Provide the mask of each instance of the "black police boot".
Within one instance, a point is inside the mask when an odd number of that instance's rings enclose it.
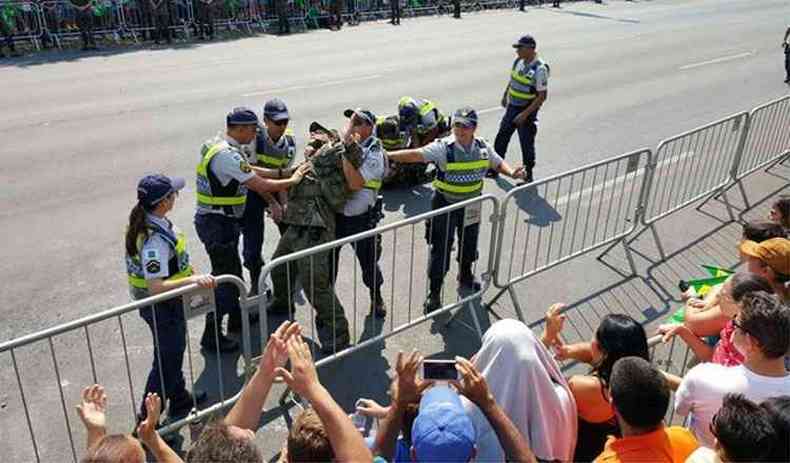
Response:
[[[261,267],[258,267],[254,269],[248,269],[250,277],[251,288],[248,294],[248,297],[258,296],[259,292],[259,288],[258,286],[261,273]]]
[[[215,321],[209,315],[206,320],[205,328],[200,342],[201,346],[207,351],[212,352],[218,351],[222,353],[226,353],[233,352],[239,349],[239,344],[235,341],[227,337],[219,329],[215,337]]]
[[[430,292],[424,303],[424,312],[427,314],[435,311],[440,309],[442,305],[441,296],[441,291],[439,290]]]
[[[463,287],[474,290],[475,291],[479,291],[482,285],[476,280],[470,265],[470,266],[464,266],[461,271],[458,277],[459,284]]]
[[[318,339],[321,345],[321,352],[325,355],[331,355],[350,347],[350,336],[348,331],[333,333],[331,328],[316,319],[317,333]]]

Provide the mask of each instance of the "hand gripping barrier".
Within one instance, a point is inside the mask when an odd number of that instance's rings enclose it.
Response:
[[[111,422],[120,428],[123,421],[122,408],[131,411],[125,422],[132,424],[140,407],[145,379],[151,366],[151,351],[154,345],[159,346],[166,336],[170,341],[184,335],[188,369],[186,382],[194,388],[196,380],[219,397],[218,409],[227,402],[220,352],[207,352],[204,364],[199,365],[188,337],[190,320],[215,311],[214,292],[190,285],[127,304],[4,343],[0,345],[0,364],[5,372],[14,372],[1,379],[5,406],[1,416],[0,433],[4,442],[18,441],[24,434],[25,422],[31,445],[27,454],[19,447],[9,446],[3,457],[3,461],[65,461],[64,456],[70,454],[75,463],[82,452],[83,431],[73,407],[79,400],[81,387],[98,382],[104,385],[110,397]],[[150,324],[150,336],[141,317],[130,312],[180,297],[186,322],[183,326],[186,333],[178,333],[170,323]],[[218,283],[236,285],[240,290],[242,303],[246,302],[246,286],[238,277],[226,275],[217,278]],[[157,364],[164,397],[168,394],[162,374],[162,349],[157,348],[154,360]],[[153,321],[168,315],[161,310],[173,310],[172,306],[161,306],[150,312]],[[45,383],[32,376],[36,373],[39,379],[43,369],[51,369],[53,382]],[[183,419],[162,429],[162,434],[177,429],[187,421]],[[64,422],[65,437],[51,424]],[[215,361],[216,378],[211,378],[209,365]],[[75,357],[82,357],[83,364],[74,364]],[[202,366],[203,370],[198,380],[195,370]],[[46,365],[47,356],[51,359],[51,365]],[[70,355],[65,355],[63,349],[68,349]],[[14,437],[5,434],[14,431]],[[167,330],[162,332],[157,326]]]
[[[509,292],[519,318],[526,323],[513,285],[536,274],[603,246],[616,246],[635,230],[639,216],[641,200],[649,176],[652,153],[646,148],[591,164],[510,190],[502,202],[494,283],[500,290],[488,304],[494,304],[505,291]],[[625,247],[631,270],[636,272],[629,249]]]

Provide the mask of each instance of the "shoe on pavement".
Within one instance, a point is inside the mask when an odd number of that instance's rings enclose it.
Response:
[[[435,292],[431,292],[426,299],[424,303],[424,313],[428,314],[440,309],[442,305],[441,299],[441,295],[439,291]]]
[[[206,391],[196,390],[191,393],[188,392],[178,400],[170,403],[168,409],[168,418],[177,417],[182,417],[188,415],[191,410],[196,406],[200,406],[201,404],[205,403],[208,397]]]
[[[339,335],[334,339],[330,336],[323,338],[318,337],[321,344],[321,353],[325,355],[331,355],[342,351],[350,347],[350,338],[348,333],[344,333],[346,334]]]
[[[386,317],[387,313],[385,304],[383,300],[379,300],[381,301],[371,303],[370,312],[376,318],[382,318]]]
[[[481,290],[481,286],[480,282],[475,279],[474,275],[471,271],[465,272],[462,271],[458,278],[459,284],[463,287],[477,291]]]
[[[228,353],[237,351],[239,348],[238,342],[225,336],[221,331],[217,333],[217,336],[215,337],[213,326],[211,328],[207,325],[201,338],[200,344],[204,350],[211,352],[216,352],[217,350],[221,353]]]

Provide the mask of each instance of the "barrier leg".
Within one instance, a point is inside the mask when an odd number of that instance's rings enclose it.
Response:
[[[726,194],[726,191],[722,190],[720,195],[724,201],[729,217],[732,222],[736,221],[736,218],[733,212],[733,209],[730,203]]]
[[[498,299],[508,290],[506,289],[501,289],[494,297],[494,298],[487,303],[484,303],[483,306],[486,310],[490,310],[491,306],[498,301]]]
[[[657,231],[653,222],[647,227],[651,230],[654,240],[659,251],[659,254],[662,260],[667,260],[666,253],[665,255],[664,249]]]
[[[520,321],[526,324],[527,323],[522,310],[515,291],[513,285],[509,285],[507,289],[512,301],[518,317]]]

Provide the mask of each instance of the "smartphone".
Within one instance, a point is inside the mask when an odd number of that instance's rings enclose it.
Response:
[[[450,381],[451,380],[459,380],[458,372],[455,367],[456,364],[455,360],[424,360],[421,367],[422,371],[422,378],[428,380]]]

